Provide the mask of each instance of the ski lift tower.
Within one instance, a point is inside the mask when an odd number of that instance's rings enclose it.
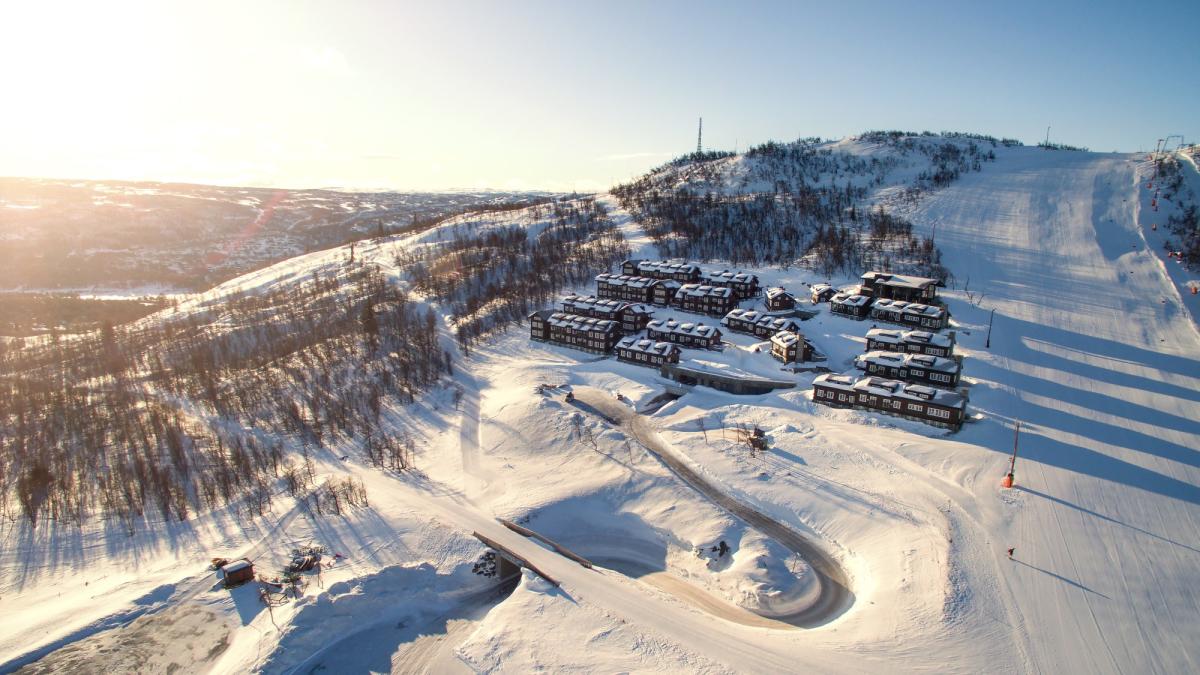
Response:
[[[1010,468],[1008,472],[1004,477],[1001,484],[1003,488],[1013,488],[1015,481],[1015,462],[1017,457],[1019,437],[1020,421],[1016,420],[1014,428],[1014,439],[1013,452],[1010,461]]]

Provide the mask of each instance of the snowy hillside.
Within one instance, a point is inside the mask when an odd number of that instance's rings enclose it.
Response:
[[[19,461],[4,465],[0,485],[30,498],[7,500],[0,530],[0,672],[173,670],[197,672],[833,672],[1174,673],[1200,670],[1200,355],[1196,276],[1164,251],[1167,217],[1183,212],[1186,190],[1155,198],[1146,158],[1021,147],[969,138],[883,136],[796,148],[797,161],[782,147],[666,167],[635,190],[504,213],[459,216],[419,235],[387,237],[301,256],[223,284],[117,332],[0,351],[5,427],[46,449],[46,465],[122,477],[147,491],[97,490],[97,500],[71,501],[55,469],[34,484]],[[661,397],[668,384],[654,369],[532,340],[514,318],[567,292],[594,293],[591,275],[625,257],[652,258],[679,235],[648,195],[684,190],[721,202],[814,195],[774,214],[809,208],[860,233],[865,257],[830,267],[812,260],[813,231],[797,226],[795,246],[742,254],[739,267],[794,292],[814,315],[800,326],[833,371],[849,370],[870,325],[809,305],[806,283],[852,284],[863,261],[902,260],[909,239],[935,241],[949,280],[940,293],[953,317],[972,419],[958,433],[870,412],[829,408],[812,402],[813,370],[783,371],[759,338],[727,331],[723,351],[684,349],[684,362],[788,381],[794,388],[745,397],[697,386],[673,401]],[[319,571],[302,572],[299,592],[253,583],[227,590],[210,558],[248,558],[268,580],[311,544],[325,548]],[[25,417],[44,409],[70,420],[72,434],[107,442],[104,467],[84,466],[51,450],[60,439],[30,429]],[[507,582],[485,574],[494,562],[476,533],[535,566]],[[31,384],[44,371],[83,377],[68,399]],[[111,412],[76,421],[72,409],[124,395],[130,414]],[[590,569],[497,521],[513,520],[592,562]],[[1022,423],[1015,489],[1001,489],[1017,420]],[[242,456],[226,495],[215,462]],[[867,216],[882,204],[891,220],[884,238]],[[758,426],[768,449],[753,451],[740,432]],[[654,317],[718,321],[656,306]],[[173,423],[189,440],[175,456],[169,439]],[[1200,187],[1194,163],[1182,161],[1183,182]],[[138,461],[157,467],[138,483]]]
[[[741,263],[793,265],[797,260],[826,274],[876,267],[910,271],[941,279],[948,273],[940,265],[932,237],[914,237],[911,224],[880,208],[917,202],[923,194],[951,183],[965,173],[978,172],[1002,150],[1017,142],[976,135],[914,135],[901,132],[871,132],[839,141],[804,139],[784,144],[773,142],[754,147],[743,154],[705,153],[683,157],[658,168],[643,177],[613,190],[654,240],[659,255]]]

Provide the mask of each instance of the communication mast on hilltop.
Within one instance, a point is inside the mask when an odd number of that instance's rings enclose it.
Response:
[[[702,152],[702,116],[699,119],[698,133],[696,153],[699,154]]]

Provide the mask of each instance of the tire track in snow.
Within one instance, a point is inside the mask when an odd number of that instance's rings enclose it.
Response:
[[[680,459],[645,425],[642,419],[626,407],[615,403],[604,393],[588,387],[577,387],[574,391],[576,398],[629,431],[634,438],[663,462],[686,483],[716,504],[773,539],[805,560],[816,575],[820,584],[820,592],[816,601],[804,610],[779,619],[800,627],[813,628],[827,624],[845,612],[853,604],[854,598],[845,572],[833,558],[797,532],[748,505],[739,501],[699,474]]]

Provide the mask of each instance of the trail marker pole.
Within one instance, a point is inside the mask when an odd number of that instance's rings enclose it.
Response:
[[[993,308],[990,313],[989,318],[989,324],[985,347],[986,348],[990,349],[990,335],[991,335],[994,316],[995,309]]]
[[[1017,457],[1020,425],[1020,421],[1016,420],[1014,430],[1014,441],[1013,452],[1010,461],[1010,467],[1009,471],[1002,480],[1001,484],[1003,488],[1012,488],[1015,481],[1015,462]]]

